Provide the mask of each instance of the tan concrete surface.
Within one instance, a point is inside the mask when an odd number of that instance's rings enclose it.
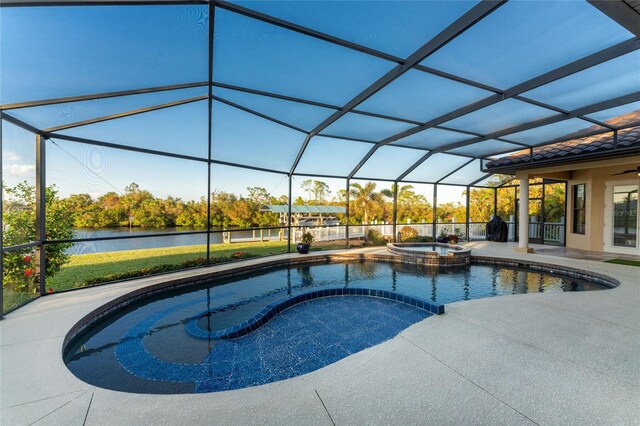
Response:
[[[514,244],[478,242],[468,244],[473,254],[535,260],[598,272],[618,279],[622,284],[616,289],[579,293],[513,295],[448,304],[446,315],[433,316],[409,328],[395,338],[307,375],[252,388],[219,393],[184,395],[150,395],[123,393],[97,388],[80,381],[67,370],[61,359],[62,344],[65,334],[84,314],[130,291],[155,283],[167,277],[150,278],[44,297],[8,315],[0,324],[0,423],[4,425],[35,424],[87,425],[142,424],[310,424],[453,424],[640,424],[640,268],[541,254],[514,253]],[[371,248],[356,251],[385,253],[385,249]],[[215,266],[219,268],[235,267],[239,264]],[[179,276],[195,272],[180,272]]]

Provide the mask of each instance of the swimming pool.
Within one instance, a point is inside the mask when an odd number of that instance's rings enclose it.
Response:
[[[65,361],[69,369],[80,379],[97,386],[121,391],[151,393],[186,393],[228,390],[267,383],[314,371],[349,355],[392,338],[405,328],[433,314],[429,310],[407,304],[403,296],[437,305],[465,300],[519,293],[598,290],[606,287],[578,278],[509,267],[476,265],[439,271],[415,264],[352,261],[344,263],[298,265],[245,274],[150,297],[107,316],[82,333],[65,350]],[[249,319],[265,313],[265,307],[298,298],[302,303],[291,306],[238,338],[222,339],[211,338],[218,332],[230,330]],[[305,296],[328,292],[349,289],[350,295],[304,301]],[[361,296],[366,294],[393,295],[397,300]]]

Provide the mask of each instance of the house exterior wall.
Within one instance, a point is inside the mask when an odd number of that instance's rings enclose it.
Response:
[[[568,181],[566,213],[566,247],[594,251],[604,251],[605,236],[604,232],[606,215],[605,206],[608,200],[605,199],[605,185],[609,182],[625,182],[632,181],[640,183],[640,177],[634,174],[629,174],[617,176],[612,175],[630,169],[634,169],[640,165],[640,156],[629,156],[631,157],[590,162],[552,166],[536,169],[523,170],[516,173],[516,177],[564,179]],[[584,235],[573,233],[573,199],[572,195],[573,185],[586,184],[585,190],[586,196],[585,210],[586,222]]]

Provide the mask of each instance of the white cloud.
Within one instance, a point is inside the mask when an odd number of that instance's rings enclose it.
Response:
[[[5,174],[9,177],[19,177],[32,176],[35,172],[35,165],[21,164],[12,164],[7,166],[6,165]]]
[[[18,154],[14,152],[10,151],[5,151],[3,154],[3,161],[17,161],[21,160],[21,156]]]

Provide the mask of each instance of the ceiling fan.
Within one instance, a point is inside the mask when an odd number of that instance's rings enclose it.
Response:
[[[639,176],[640,176],[640,167],[639,165],[636,169],[632,169],[623,171],[624,172],[612,174],[612,176],[621,175],[630,173],[634,173]]]

